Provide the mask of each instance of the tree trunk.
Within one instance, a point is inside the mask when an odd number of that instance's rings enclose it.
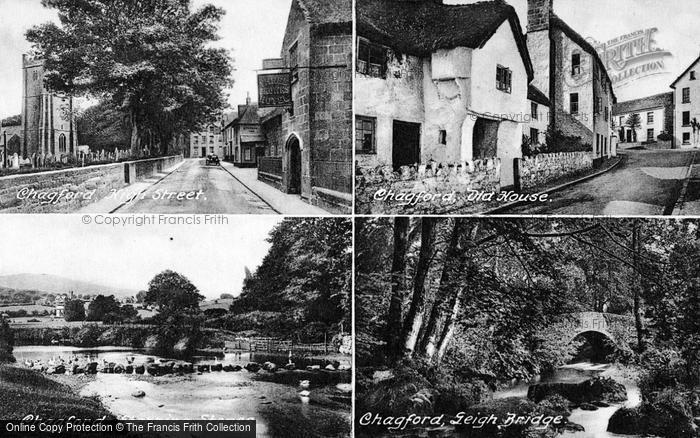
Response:
[[[454,334],[456,323],[460,310],[462,301],[464,297],[465,288],[461,287],[453,297],[451,304],[452,311],[449,318],[444,325],[437,351],[436,363],[440,363]]]
[[[416,346],[417,339],[425,317],[426,293],[425,283],[430,266],[433,252],[434,238],[435,219],[429,218],[423,218],[421,221],[421,247],[414,277],[414,281],[413,294],[410,307],[403,327],[402,344],[404,354],[409,357],[412,356]]]
[[[405,261],[408,244],[409,217],[397,217],[394,219],[393,250],[391,273],[391,296],[386,328],[384,339],[387,343],[387,349],[390,356],[397,356],[400,352],[400,341],[402,310],[404,298],[403,292],[405,265]]]
[[[419,351],[429,359],[433,356],[436,350],[438,339],[438,330],[448,311],[446,302],[450,291],[454,286],[451,282],[453,281],[455,268],[458,263],[457,256],[457,250],[460,233],[461,220],[456,218],[450,234],[449,245],[445,257],[438,289],[426,328],[425,333],[420,344]]]
[[[136,157],[140,155],[140,140],[141,134],[137,120],[136,113],[132,108],[130,116],[131,132],[130,147],[132,155]]]
[[[641,276],[640,255],[641,247],[640,236],[641,232],[639,223],[636,219],[633,226],[632,240],[633,256],[633,263],[635,268],[634,303],[634,314],[637,337],[637,347],[640,354],[644,349],[643,323],[641,305],[641,290],[642,286],[641,281]]]

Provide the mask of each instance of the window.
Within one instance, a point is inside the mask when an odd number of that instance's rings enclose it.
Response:
[[[652,112],[648,112],[647,115],[647,124],[651,124],[654,123],[654,113]]]
[[[684,132],[683,135],[682,140],[683,138],[683,144],[690,144],[690,133],[688,132]]]
[[[293,83],[297,82],[299,78],[298,67],[299,66],[298,59],[298,43],[296,42],[289,48],[289,64],[290,68],[291,82]]]
[[[653,141],[654,139],[654,129],[647,129],[647,141]]]
[[[210,147],[210,154],[214,154],[214,147],[212,147],[214,146]]]
[[[682,93],[682,103],[690,103],[690,88],[683,88]]]
[[[66,136],[63,134],[62,133],[59,137],[59,153],[65,153],[66,151]]]
[[[539,143],[539,130],[534,128],[530,128],[530,144],[535,145]]]
[[[385,78],[387,66],[387,50],[385,47],[370,43],[369,41],[359,38],[358,43],[356,68],[359,73],[378,78]]]
[[[691,71],[690,74],[690,80],[696,80],[696,71]]]
[[[194,144],[198,144],[199,142],[199,137],[195,136],[194,139]]]
[[[538,118],[538,105],[537,103],[531,102],[531,115],[532,119],[537,120]]]
[[[596,134],[596,154],[597,156],[600,152],[600,148],[601,138],[600,134]]]
[[[247,161],[251,161],[251,150],[250,148],[246,148],[244,152],[244,160]]]
[[[599,115],[602,110],[602,99],[603,98],[599,97],[597,99],[596,97],[594,112]]]
[[[624,125],[624,116],[620,116],[619,119],[619,125],[622,126]]]
[[[682,125],[685,126],[690,126],[690,112],[688,111],[684,111],[682,114]]]
[[[497,68],[497,73],[496,77],[497,81],[497,89],[507,93],[511,93],[512,89],[512,72],[507,68],[499,65]]]
[[[606,122],[609,121],[609,117],[608,108],[607,105],[604,109],[604,117]]]
[[[375,139],[376,123],[376,119],[362,116],[356,116],[356,153],[370,154],[375,153],[375,149],[376,143]]]
[[[577,93],[574,93],[570,94],[570,113],[573,114],[578,114],[579,110],[579,94]]]
[[[448,144],[447,143],[447,136],[446,138],[447,133],[446,130],[440,130],[439,132],[439,136],[438,140],[439,144],[444,145]]]
[[[576,76],[580,74],[581,74],[581,57],[580,53],[576,53],[572,54],[572,68],[571,72],[572,76]]]

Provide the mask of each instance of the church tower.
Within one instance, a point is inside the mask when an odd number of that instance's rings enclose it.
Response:
[[[44,66],[42,60],[29,58],[27,55],[23,55],[23,95],[22,118],[22,158],[30,158],[34,153],[38,156],[42,154],[60,157],[62,155],[74,155],[77,150],[77,133],[75,119],[73,115],[73,101],[71,97],[61,96],[49,92],[44,85]]]

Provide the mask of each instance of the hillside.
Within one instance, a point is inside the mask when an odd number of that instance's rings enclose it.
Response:
[[[40,274],[16,274],[0,276],[0,288],[6,288],[18,290],[33,291],[38,291],[56,294],[63,294],[72,291],[76,294],[91,294],[114,295],[118,297],[135,295],[137,291],[112,287],[84,281],[70,279],[54,275]]]

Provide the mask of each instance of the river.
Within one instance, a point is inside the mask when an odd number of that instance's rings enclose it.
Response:
[[[519,397],[526,398],[529,385],[535,383],[579,383],[596,376],[603,376],[612,378],[624,385],[627,391],[628,400],[624,403],[613,405],[607,408],[600,408],[595,411],[588,411],[580,409],[574,409],[568,421],[579,424],[585,428],[585,432],[566,432],[560,436],[570,438],[639,438],[632,435],[620,435],[607,432],[608,421],[620,407],[635,407],[641,403],[641,394],[635,382],[625,376],[620,369],[610,364],[596,364],[588,362],[581,362],[560,367],[556,371],[545,377],[532,382],[519,384],[504,390],[499,391],[494,394],[494,398]]]
[[[81,396],[99,396],[107,408],[120,419],[257,419],[257,436],[298,436],[313,435],[312,431],[299,428],[327,425],[329,435],[342,436],[346,427],[349,436],[350,420],[350,406],[336,401],[348,397],[348,385],[316,385],[312,380],[308,389],[311,393],[310,397],[304,397],[299,394],[301,387],[262,381],[253,378],[246,370],[239,372],[217,372],[155,377],[151,376],[97,373],[81,390]],[[150,358],[161,359],[141,351],[119,347],[81,348],[61,346],[22,346],[14,348],[14,355],[21,364],[26,360],[41,360],[45,362],[54,357],[68,358],[74,356],[100,362],[104,361],[126,364],[128,358],[133,358],[133,364],[145,363]],[[275,359],[271,356],[245,352],[233,352],[217,356],[195,356],[189,360],[193,363],[218,363],[244,366],[250,362],[262,362]],[[291,358],[300,367],[316,361],[299,358]],[[277,356],[275,362],[282,365],[287,362],[288,356]],[[131,394],[141,389],[147,396],[135,399]]]

